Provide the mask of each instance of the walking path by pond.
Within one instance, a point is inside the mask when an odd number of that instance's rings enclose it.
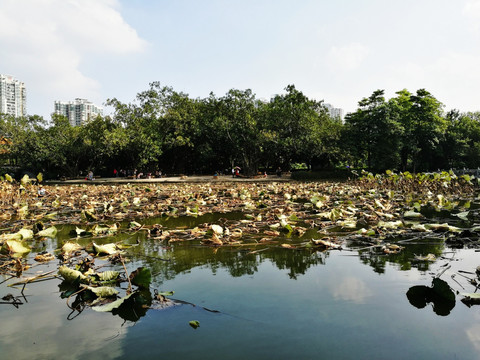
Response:
[[[209,183],[207,182],[218,183],[229,182],[240,183],[244,182],[251,183],[286,182],[291,181],[289,175],[283,175],[280,177],[274,175],[265,177],[261,176],[249,177],[237,177],[233,178],[232,176],[221,175],[216,177],[212,176],[197,176],[170,176],[158,178],[143,178],[139,179],[115,177],[107,178],[96,178],[92,181],[79,178],[80,179],[58,180],[50,180],[45,183],[50,184],[115,184],[138,183],[142,183],[146,184],[151,183]]]

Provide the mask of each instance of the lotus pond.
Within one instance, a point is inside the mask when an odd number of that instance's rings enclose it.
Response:
[[[45,186],[41,197],[36,185],[2,183],[0,283],[0,347],[3,358],[28,359],[148,359],[166,357],[177,359],[303,359],[324,358],[347,359],[472,359],[480,357],[480,314],[477,296],[480,198],[471,181],[459,179],[424,182],[402,179],[392,182],[371,179],[349,183],[238,183]]]

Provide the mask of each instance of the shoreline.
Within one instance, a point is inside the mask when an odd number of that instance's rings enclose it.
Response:
[[[273,175],[266,178],[262,176],[254,177],[242,177],[234,178],[228,175],[215,176],[177,176],[156,178],[144,179],[122,178],[110,177],[112,178],[96,178],[93,180],[78,179],[62,180],[48,180],[43,183],[46,185],[77,184],[116,184],[139,183],[145,184],[152,183],[215,183],[238,182],[285,182],[292,181],[289,175],[285,175],[280,177]]]

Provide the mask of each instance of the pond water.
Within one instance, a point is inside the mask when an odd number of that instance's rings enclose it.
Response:
[[[427,244],[406,244],[402,254],[385,256],[372,253],[369,249],[358,251],[351,249],[323,251],[269,247],[242,248],[228,247],[215,248],[202,246],[190,241],[170,244],[147,239],[143,231],[117,235],[113,240],[139,245],[129,250],[129,272],[143,265],[151,270],[153,277],[150,290],[174,291],[175,305],[131,315],[94,312],[88,306],[81,312],[71,310],[60,296],[59,279],[29,284],[24,289],[23,304],[16,307],[6,304],[0,305],[0,346],[2,358],[27,359],[156,359],[162,357],[176,359],[375,359],[480,359],[480,306],[467,307],[457,292],[473,292],[474,288],[460,275],[459,270],[474,271],[479,264],[476,250],[448,249],[440,239],[433,239]],[[425,301],[407,298],[407,292],[414,286],[431,287],[433,278],[443,272],[440,276],[456,295],[453,303],[430,298]],[[159,222],[169,228],[192,227],[196,223],[217,221],[219,217],[235,219],[239,214],[209,214],[202,218],[152,219],[147,222],[153,224]],[[38,243],[36,251],[47,250],[52,252],[66,242],[71,227],[65,225],[55,238]],[[27,270],[32,275],[57,269],[58,259]],[[438,260],[431,262],[413,261],[415,254],[426,252],[436,254]],[[1,284],[0,295],[20,295],[21,286],[14,288]],[[194,330],[188,323],[194,319],[201,325]],[[104,268],[123,271],[120,264]],[[102,243],[112,242],[112,238],[95,240]],[[89,238],[80,240],[85,244],[92,242]],[[472,279],[475,274],[465,274]],[[294,243],[302,239],[290,239]]]

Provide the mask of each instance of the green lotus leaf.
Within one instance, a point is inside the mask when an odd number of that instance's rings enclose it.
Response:
[[[76,251],[82,249],[82,248],[79,244],[71,242],[66,242],[62,247],[62,249],[61,249],[64,254],[68,254]]]
[[[369,236],[373,236],[377,233],[374,232],[376,231],[372,229],[368,229],[362,228],[358,230],[357,233],[362,235]]]
[[[77,270],[71,269],[66,266],[62,265],[58,270],[58,274],[66,281],[69,282],[73,282],[79,279],[81,283],[82,282],[86,282],[87,280],[87,276],[86,276],[81,272]]]
[[[119,299],[108,304],[100,306],[94,306],[93,305],[92,310],[99,312],[110,312],[117,309],[126,301],[131,297],[136,294],[136,292],[132,292],[131,294],[126,295],[126,296]]]
[[[436,256],[433,254],[430,253],[424,256],[419,255],[415,255],[415,259],[421,261],[432,261],[432,262],[436,261]]]
[[[156,293],[159,295],[166,296],[172,296],[174,295],[174,291],[168,291],[164,292],[160,292]]]
[[[189,321],[189,325],[193,328],[196,329],[200,326],[200,322],[197,320],[191,320],[193,321]]]
[[[28,205],[26,205],[22,207],[17,210],[17,212],[21,218],[23,218],[27,215],[28,211]]]
[[[76,227],[74,231],[73,229],[71,232],[71,236],[72,235],[79,237],[89,236],[92,235],[92,232],[87,231],[83,229]]]
[[[149,268],[141,267],[139,267],[139,268],[130,274],[130,277],[131,283],[142,288],[149,288],[152,278],[151,272]]]
[[[57,233],[57,229],[55,226],[51,226],[51,227],[45,229],[38,232],[37,235],[37,236],[44,237],[54,238],[55,237]]]
[[[98,224],[93,228],[92,233],[96,235],[111,235],[117,232],[118,231],[118,227],[117,224],[109,225],[98,225]]]
[[[461,295],[470,299],[480,300],[480,293],[462,293],[459,295]]]
[[[20,181],[22,185],[26,185],[30,183],[32,181],[27,174],[25,174]]]
[[[439,224],[434,224],[425,224],[425,227],[430,230],[437,231],[459,232],[463,231],[459,228],[454,226],[452,226],[447,223]]]
[[[19,255],[27,253],[31,251],[29,247],[18,240],[11,239],[5,241],[2,248],[2,252],[7,253],[9,253]]]
[[[387,222],[379,221],[378,226],[379,228],[390,229],[396,229],[404,226],[402,221],[400,220],[396,221]]]
[[[465,211],[463,212],[458,213],[456,214],[452,214],[455,216],[461,219],[461,220],[468,221],[468,216],[470,212],[469,211]]]
[[[424,216],[420,213],[415,211],[406,211],[403,216],[405,218],[421,218]]]
[[[21,235],[23,240],[27,240],[32,239],[34,234],[33,235],[33,230],[22,228],[16,233]]]
[[[223,235],[224,230],[223,229],[220,225],[213,224],[212,223],[211,228],[215,234],[219,235]]]
[[[134,229],[141,228],[142,226],[141,224],[135,221],[131,221],[129,224],[129,229]]]
[[[50,213],[44,216],[44,219],[53,219],[57,217],[58,216],[58,212],[54,212]]]
[[[429,231],[426,227],[425,225],[421,224],[415,224],[411,226],[411,230],[412,230],[420,232],[425,232]]]
[[[357,222],[354,220],[347,220],[343,221],[337,221],[337,223],[335,223],[345,229],[355,229],[357,226]]]
[[[84,210],[82,213],[82,214],[86,219],[87,221],[92,222],[97,221],[98,219],[94,214],[87,210]]]
[[[94,287],[85,285],[81,285],[81,287],[86,289],[92,292],[98,297],[105,298],[115,296],[119,293],[119,291],[112,287],[106,286]]]
[[[101,254],[105,254],[110,255],[114,254],[118,252],[118,250],[115,244],[113,243],[106,244],[102,245],[98,245],[94,242],[93,241],[93,246],[95,253],[99,255]]]
[[[106,271],[104,272],[103,272],[95,274],[95,277],[97,277],[99,281],[106,282],[115,280],[119,278],[120,273],[116,271]]]
[[[300,221],[300,220],[297,216],[296,214],[292,214],[289,218],[290,221]]]
[[[17,232],[18,233],[13,233],[1,234],[0,237],[0,241],[2,242],[6,240],[22,240],[22,234]]]

